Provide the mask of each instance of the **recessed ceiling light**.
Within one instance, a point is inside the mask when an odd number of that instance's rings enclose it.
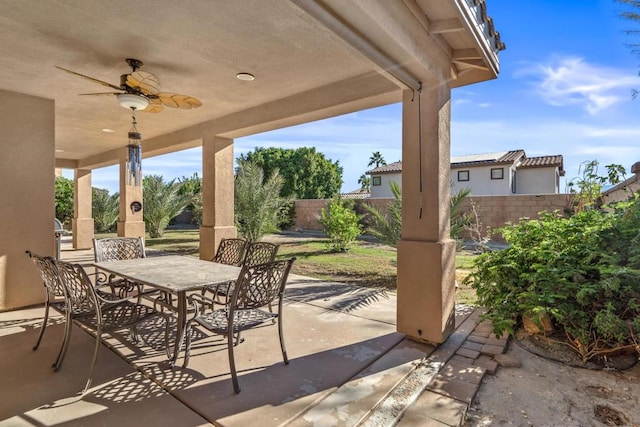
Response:
[[[244,73],[238,73],[236,77],[240,80],[247,81],[253,81],[255,78],[255,76],[249,73]]]
[[[60,149],[55,149],[55,152],[60,153],[64,152],[64,150]]]
[[[115,133],[115,130],[107,128],[103,128],[102,131],[102,132],[107,133]]]

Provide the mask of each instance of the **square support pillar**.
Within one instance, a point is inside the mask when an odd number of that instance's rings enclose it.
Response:
[[[203,170],[202,185],[203,209],[199,251],[200,259],[212,259],[221,239],[226,238],[232,238],[237,236],[237,230],[234,224],[234,167],[233,140],[219,137],[205,137],[203,141],[202,152]]]
[[[402,174],[403,204],[401,240],[398,244],[398,286],[397,329],[412,339],[434,343],[443,343],[454,329],[455,260],[455,242],[450,237],[450,86],[446,82],[424,89],[422,95],[408,90],[403,93],[403,167]]]
[[[126,160],[127,162],[127,150],[125,148],[120,159],[120,182],[119,205],[119,219],[117,225],[117,232],[119,237],[140,237],[145,238],[145,224],[143,218],[143,186],[127,185],[126,179],[127,173]],[[132,210],[132,203],[138,202],[142,205],[142,209],[138,211]]]
[[[92,246],[92,241],[94,234],[94,221],[92,217],[92,193],[91,170],[76,170],[74,172],[74,217],[72,221],[73,241],[73,249],[90,249]]]
[[[55,149],[55,101],[0,89],[0,144],[2,151],[0,158],[0,180],[2,186],[0,196],[0,312],[44,302],[42,279],[24,250],[30,250],[38,254],[51,256],[55,255],[54,223],[55,213],[54,187]]]

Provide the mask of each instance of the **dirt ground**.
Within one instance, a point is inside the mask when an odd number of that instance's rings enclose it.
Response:
[[[640,426],[640,363],[624,371],[586,369],[568,366],[531,353],[518,343],[511,337],[507,353],[521,361],[521,368],[510,368],[500,367],[494,376],[486,375],[472,406],[469,411],[464,426],[468,427],[485,426],[540,426],[545,427],[572,426]]]

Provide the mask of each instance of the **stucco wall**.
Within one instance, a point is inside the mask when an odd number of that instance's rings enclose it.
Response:
[[[390,182],[396,182],[402,188],[401,177],[401,173],[386,173],[388,174],[374,175],[381,178],[381,185],[377,186],[373,186],[373,175],[370,188],[371,194],[371,198],[389,198],[393,197],[390,186]]]
[[[0,147],[2,151],[0,158],[0,180],[2,187],[0,194],[0,311],[39,303],[44,300],[43,285],[37,271],[25,253],[27,249],[43,255],[54,255],[55,246],[53,233],[55,212],[54,203],[54,158],[55,154],[54,101],[0,90]]]
[[[516,173],[516,194],[554,194],[558,192],[558,181],[556,169],[554,166],[553,168],[536,168],[518,169]]]
[[[561,213],[567,205],[568,198],[566,194],[546,194],[543,195],[472,196],[466,202],[466,209],[468,209],[472,200],[476,204],[478,213],[483,226],[493,229],[501,227],[508,221],[517,222],[521,217],[538,218],[538,212],[559,210]],[[313,230],[322,230],[317,220],[321,209],[326,206],[327,200],[295,200],[296,219],[295,224],[296,229]],[[393,199],[387,198],[358,201],[361,203],[367,203],[382,209]]]

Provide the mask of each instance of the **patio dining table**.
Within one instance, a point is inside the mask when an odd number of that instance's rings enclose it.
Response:
[[[186,321],[188,309],[186,292],[199,290],[206,285],[216,285],[235,280],[241,271],[239,267],[202,260],[189,256],[169,255],[117,261],[97,262],[93,264],[96,268],[144,285],[172,294],[176,296],[177,329],[173,355],[170,360],[171,366],[175,366],[186,331]]]

